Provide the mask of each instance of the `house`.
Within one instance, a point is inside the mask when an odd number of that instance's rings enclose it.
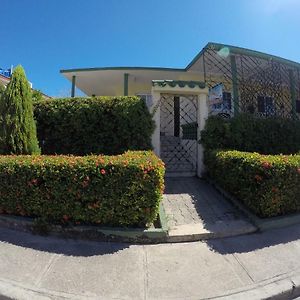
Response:
[[[278,116],[288,118],[298,118],[300,114],[300,64],[286,59],[256,51],[233,46],[215,43],[208,43],[184,69],[165,68],[133,67],[112,67],[63,70],[59,71],[72,83],[71,96],[75,97],[75,86],[89,96],[96,96],[139,95],[145,100],[149,108],[153,112],[157,127],[153,140],[154,148],[157,154],[161,156],[167,165],[167,171],[191,173],[196,171],[201,173],[202,153],[203,149],[197,145],[197,140],[204,121],[208,113],[229,117],[240,112],[247,112],[261,117]]]
[[[290,117],[300,114],[300,64],[280,57],[234,46],[214,43],[208,43],[184,69],[137,67],[111,67],[61,70],[62,75],[72,82],[72,96],[74,96],[75,86],[89,96],[108,95],[112,96],[121,95],[140,95],[148,100],[151,94],[152,80],[195,81],[205,82],[210,89],[211,94],[219,93],[220,98],[210,97],[210,110],[219,113],[230,115],[240,111],[266,116],[278,115]]]
[[[4,69],[0,68],[0,83],[1,83],[5,86],[9,83],[12,72],[12,71],[11,67],[10,69]]]
[[[10,82],[11,76],[13,72],[13,68],[12,67],[9,69],[4,69],[0,68],[0,83],[1,83],[6,87],[9,82]],[[32,83],[28,81],[33,93],[33,98],[36,99],[50,99],[51,97],[45,94],[38,90],[33,89],[32,87]]]

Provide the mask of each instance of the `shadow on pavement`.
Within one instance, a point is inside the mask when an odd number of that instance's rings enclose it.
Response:
[[[225,223],[236,222],[234,221],[243,220],[248,221],[248,218],[241,211],[236,208],[227,200],[211,185],[207,181],[194,177],[179,177],[175,178],[166,178],[166,185],[165,196],[174,195],[178,200],[173,200],[175,213],[177,205],[177,211],[180,207],[180,214],[187,218],[183,221],[181,225],[185,223],[188,224],[189,220],[189,216],[191,209],[198,215],[198,222],[202,223],[204,228],[211,232],[213,232]],[[181,206],[182,202],[183,202],[190,207]]]
[[[71,256],[80,256],[85,257],[97,255],[103,255],[112,254],[118,252],[127,248],[129,248],[130,244],[102,242],[97,242],[77,240],[66,239],[58,238],[47,236],[42,236],[34,235],[30,233],[21,232],[13,230],[6,229],[0,228],[0,242],[13,244],[13,245],[25,248],[29,248],[40,251]]]
[[[230,238],[210,240],[206,241],[207,244],[212,250],[222,254],[245,253],[281,244],[286,244],[293,241],[300,240],[300,225],[293,225],[285,228],[269,230],[265,232],[248,235],[244,235]]]

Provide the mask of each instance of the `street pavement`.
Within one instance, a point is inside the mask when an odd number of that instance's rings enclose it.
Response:
[[[151,245],[135,245],[116,243],[92,242],[77,240],[68,240],[50,237],[43,237],[6,229],[0,229],[0,295],[14,299],[170,299],[205,299],[219,297],[227,299],[264,299],[278,295],[277,299],[290,299],[299,295],[300,279],[300,225],[258,233],[227,238],[195,242]],[[280,297],[278,296],[281,292],[286,292]]]

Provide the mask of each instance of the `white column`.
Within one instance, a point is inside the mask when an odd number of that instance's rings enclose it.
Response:
[[[152,136],[152,146],[154,151],[157,156],[160,156],[160,104],[160,98],[161,96],[159,92],[155,92],[152,88],[152,97],[153,103],[151,107],[150,108],[150,113],[153,114],[153,119],[155,123],[155,129]]]
[[[200,140],[201,136],[200,132],[204,129],[206,120],[208,117],[208,104],[207,93],[202,93],[198,95],[198,113],[197,117],[198,125],[198,141]],[[204,161],[203,163],[204,155],[204,150],[202,144],[198,144],[198,154],[197,152],[198,158],[197,175],[198,177],[202,177],[205,170]]]

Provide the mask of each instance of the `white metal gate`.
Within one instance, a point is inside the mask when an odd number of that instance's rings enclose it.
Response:
[[[197,137],[198,125],[197,121],[198,107],[197,95],[185,95],[161,94],[160,105],[160,125],[161,151],[161,158],[165,163],[167,172],[191,172],[195,173],[197,169]]]

